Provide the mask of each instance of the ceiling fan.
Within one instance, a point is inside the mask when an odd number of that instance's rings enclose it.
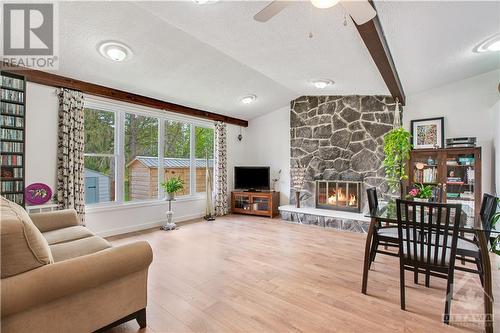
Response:
[[[375,10],[368,0],[357,0],[353,1],[347,0],[342,1],[340,0],[310,0],[313,6],[323,9],[330,8],[339,3],[343,6],[350,15],[357,25],[361,25],[371,20],[377,15]],[[266,22],[282,11],[286,7],[292,3],[288,1],[274,0],[258,13],[254,15],[254,19],[259,22]]]

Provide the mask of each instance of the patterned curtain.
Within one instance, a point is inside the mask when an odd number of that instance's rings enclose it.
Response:
[[[227,184],[227,137],[226,124],[222,122],[215,122],[215,168],[214,172],[215,188],[215,214],[218,216],[226,215],[229,211]]]
[[[84,222],[84,192],[85,188],[84,183],[84,100],[82,92],[66,89],[61,89],[59,93],[58,151],[57,174],[57,202],[62,209],[71,208],[76,210],[81,220],[82,225]]]

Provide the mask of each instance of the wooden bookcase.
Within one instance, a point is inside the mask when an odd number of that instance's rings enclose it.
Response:
[[[434,185],[436,186],[441,185],[443,189],[443,201],[450,203],[461,203],[470,217],[476,217],[476,222],[479,214],[482,196],[481,177],[481,147],[475,147],[473,148],[420,149],[411,151],[410,157],[408,175],[409,175],[408,184],[410,187],[416,184]]]
[[[25,129],[26,121],[25,94],[26,82],[24,77],[19,75],[8,73],[2,71],[0,79],[1,87],[0,126],[0,194],[12,201],[24,206],[25,204],[24,190],[25,186],[25,142],[26,134]]]
[[[252,215],[267,216],[273,218],[279,214],[278,208],[279,206],[279,192],[272,191],[270,192],[255,192],[233,191],[231,197],[231,201],[232,213],[236,213]]]

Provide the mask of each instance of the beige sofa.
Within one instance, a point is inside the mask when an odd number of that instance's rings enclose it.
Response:
[[[147,242],[138,242],[114,247],[104,239],[94,235],[89,229],[79,225],[75,210],[66,210],[28,215],[22,207],[1,197],[0,225],[1,243],[1,333],[44,332],[92,332],[102,330],[128,320],[136,319],[141,327],[146,327],[147,278],[149,266],[152,260],[152,250]]]

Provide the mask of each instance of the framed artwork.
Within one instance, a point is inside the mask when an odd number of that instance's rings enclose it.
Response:
[[[413,143],[413,148],[415,149],[444,148],[444,117],[439,117],[437,118],[433,118],[413,120],[411,122],[411,131]]]

